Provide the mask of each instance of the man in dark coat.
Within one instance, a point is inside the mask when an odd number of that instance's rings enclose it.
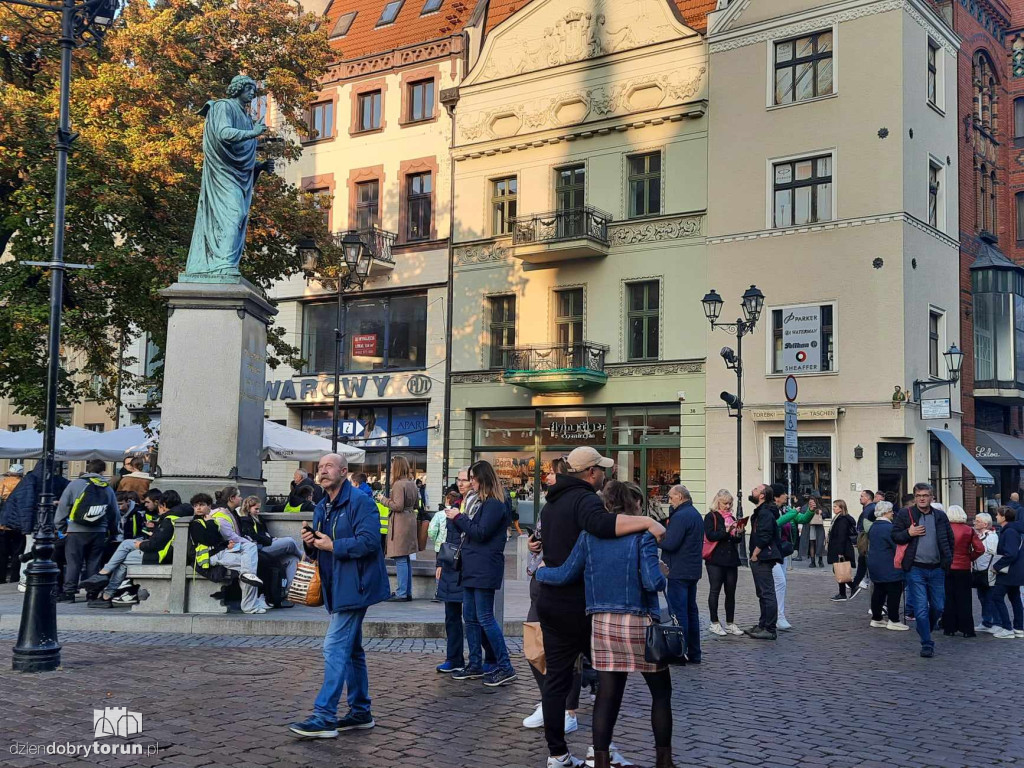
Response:
[[[694,506],[689,490],[684,485],[674,485],[668,493],[671,510],[666,526],[666,533],[660,544],[662,559],[668,570],[667,576],[668,582],[666,593],[670,609],[684,629],[686,640],[686,654],[690,663],[701,662],[699,613],[697,605],[697,585],[703,569],[702,553],[704,538],[704,525],[702,517]]]
[[[761,483],[752,490],[749,499],[756,507],[751,516],[751,529],[749,542],[751,571],[760,608],[759,622],[746,633],[753,639],[777,639],[778,606],[773,571],[775,564],[782,562],[781,545],[777,519],[779,515],[771,496],[771,487]]]
[[[859,500],[862,506],[862,512],[857,521],[856,530],[859,538],[861,533],[866,535],[875,519],[875,494],[870,490],[865,489],[861,492]],[[867,558],[862,556],[858,559],[850,599],[857,596],[866,586],[870,586],[870,579],[868,575],[868,567]],[[863,585],[866,578],[867,584]]]
[[[12,531],[16,531],[25,536],[33,534],[36,528],[39,499],[42,489],[43,462],[39,461],[33,469],[22,480],[0,508],[0,525]],[[55,473],[51,481],[55,505],[69,483],[63,476]],[[61,555],[63,551],[54,553],[55,560]],[[25,579],[23,573],[20,579]]]
[[[906,575],[907,602],[913,607],[917,630],[921,640],[921,656],[927,658],[934,656],[934,644],[931,633],[943,611],[945,600],[945,573],[952,565],[954,540],[951,526],[944,512],[932,507],[933,489],[928,483],[917,483],[914,487],[914,506],[899,511],[894,519],[892,539],[897,545],[906,545],[901,566]]]

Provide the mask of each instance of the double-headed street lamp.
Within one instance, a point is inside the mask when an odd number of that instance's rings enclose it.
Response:
[[[335,336],[336,344],[332,424],[332,451],[337,451],[339,432],[339,417],[340,383],[344,336],[344,293],[362,289],[371,272],[375,258],[375,253],[356,230],[348,230],[340,240],[341,258],[326,256],[312,239],[303,240],[297,245],[304,272],[323,286],[335,285],[337,294],[337,310]]]
[[[0,0],[1,3],[61,14],[60,46],[61,50],[59,118],[56,141],[57,166],[52,260],[48,262],[23,262],[29,265],[47,268],[51,274],[46,403],[42,458],[43,476],[31,561],[26,569],[26,594],[24,599],[17,643],[13,649],[12,668],[17,671],[33,672],[54,670],[60,665],[60,646],[57,636],[55,593],[58,584],[59,568],[53,560],[55,541],[53,483],[61,321],[65,269],[77,266],[65,264],[64,256],[65,207],[68,151],[78,135],[71,131],[69,111],[72,50],[76,47],[101,42],[120,10],[123,0],[64,0],[60,3],[44,3],[27,0]]]
[[[702,300],[705,314],[711,325],[712,330],[721,329],[736,335],[736,350],[724,346],[720,353],[728,368],[735,371],[737,382],[735,394],[723,391],[720,396],[727,406],[730,416],[736,417],[737,437],[737,517],[742,517],[742,409],[743,377],[742,354],[742,338],[753,331],[762,311],[765,298],[763,294],[754,284],[742,295],[742,310],[745,319],[738,319],[733,323],[720,323],[718,319],[725,303],[722,298],[713,288]]]

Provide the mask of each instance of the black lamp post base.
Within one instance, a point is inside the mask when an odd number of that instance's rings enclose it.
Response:
[[[60,666],[61,661],[57,630],[55,592],[57,588],[60,570],[53,560],[37,560],[31,561],[26,570],[26,590],[17,643],[13,649],[12,666],[13,671],[30,672],[52,671]]]

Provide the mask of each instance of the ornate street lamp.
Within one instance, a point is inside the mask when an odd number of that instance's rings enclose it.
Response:
[[[55,545],[53,482],[60,342],[65,270],[82,266],[65,264],[64,259],[65,208],[68,153],[77,136],[70,129],[70,87],[72,50],[94,41],[98,45],[114,23],[122,5],[122,0],[64,0],[60,3],[32,2],[28,0],[0,0],[3,3],[61,14],[59,121],[55,145],[57,164],[55,199],[55,220],[51,262],[24,262],[29,265],[45,267],[51,273],[46,403],[42,459],[43,469],[42,486],[30,562],[26,569],[26,588],[17,642],[13,651],[12,664],[13,670],[26,672],[49,671],[60,666],[60,647],[57,634],[55,595],[60,570],[52,559]]]
[[[964,357],[964,353],[953,343],[948,350],[943,353],[949,375],[948,379],[942,379],[914,380],[913,385],[913,397],[914,401],[920,402],[921,397],[925,392],[938,387],[955,385],[959,380],[961,373]]]
[[[754,284],[743,293],[741,306],[745,319],[738,318],[734,323],[720,323],[719,320],[724,304],[722,297],[712,288],[702,300],[704,312],[713,330],[722,329],[735,335],[736,339],[736,350],[724,346],[720,353],[728,369],[735,371],[736,377],[736,393],[722,392],[720,397],[725,402],[730,416],[736,418],[737,466],[737,516],[742,518],[742,420],[743,404],[741,399],[743,390],[742,338],[753,331],[760,317],[765,299],[764,295]]]

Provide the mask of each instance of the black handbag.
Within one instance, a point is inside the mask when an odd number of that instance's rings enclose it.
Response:
[[[462,559],[461,552],[462,546],[461,542],[457,548],[446,541],[442,543],[441,547],[436,556],[436,562],[441,566],[450,568],[456,571],[461,571]]]
[[[685,654],[685,639],[684,630],[679,624],[675,615],[670,613],[671,619],[671,624],[653,622],[646,628],[645,661],[649,663],[661,666],[670,664],[685,665],[687,660]]]

